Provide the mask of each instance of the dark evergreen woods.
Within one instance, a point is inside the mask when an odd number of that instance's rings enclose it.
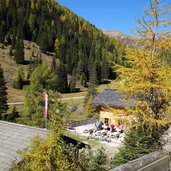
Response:
[[[4,77],[3,70],[1,67],[1,64],[0,66],[0,119],[4,118],[3,117],[3,113],[4,115],[6,113],[8,109],[7,100],[7,92],[6,91],[7,89]]]
[[[60,61],[59,67],[68,74],[72,75],[74,72],[77,73],[76,78],[85,86],[90,76],[91,68],[95,68],[95,72],[98,84],[101,83],[102,79],[111,78],[115,78],[112,67],[114,62],[122,65],[124,62],[124,45],[117,41],[108,37],[94,27],[93,25],[79,17],[53,0],[43,0],[45,1],[37,0],[1,0],[0,3],[0,43],[3,43],[11,45],[10,56],[14,56],[14,60],[19,64],[25,64],[23,46],[24,48],[23,41],[24,39],[35,42],[40,46],[42,52],[55,52],[55,58]],[[64,84],[61,91],[61,87],[56,88],[61,92],[65,92],[66,88]],[[58,70],[58,78],[62,77]]]

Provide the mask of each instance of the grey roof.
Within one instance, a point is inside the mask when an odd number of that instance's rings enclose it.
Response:
[[[98,94],[93,100],[92,104],[94,104],[98,106],[103,105],[113,106],[118,107],[129,107],[132,105],[123,101],[124,95],[118,91],[116,90],[109,89],[105,89],[102,93]]]
[[[22,160],[19,157],[17,152],[18,150],[27,149],[30,143],[30,141],[34,136],[38,136],[42,138],[44,138],[47,136],[48,130],[34,127],[24,125],[13,123],[2,121],[0,121],[0,171],[8,171],[11,166],[12,161],[16,160],[18,161]]]

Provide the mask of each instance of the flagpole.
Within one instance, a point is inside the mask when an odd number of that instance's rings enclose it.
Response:
[[[45,118],[45,127],[47,130],[48,127],[47,118]]]
[[[44,95],[45,107],[44,117],[45,115],[45,127],[47,130],[48,126],[48,95],[45,91]]]

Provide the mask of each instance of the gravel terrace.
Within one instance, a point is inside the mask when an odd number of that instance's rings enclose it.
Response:
[[[114,155],[115,154],[118,152],[119,147],[121,147],[122,143],[122,139],[119,138],[119,139],[112,138],[111,141],[111,142],[97,140],[95,141],[99,142],[99,145],[93,147],[93,150],[95,150],[101,147],[104,147],[109,158],[112,158]],[[71,132],[77,135],[78,136],[86,138],[88,138],[90,134],[88,133],[84,133],[85,130],[90,130],[95,129],[95,124],[89,124],[87,125],[79,126],[74,128],[73,130],[68,130]]]

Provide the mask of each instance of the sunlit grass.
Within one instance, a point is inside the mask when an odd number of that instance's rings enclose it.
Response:
[[[98,141],[90,139],[88,139],[85,137],[78,135],[77,135],[67,132],[68,133],[64,133],[69,137],[75,139],[75,140],[83,142],[90,145],[92,147],[96,147],[101,145],[102,144]]]
[[[69,116],[69,120],[73,121],[86,120],[87,119],[86,115],[82,114],[79,114],[73,113]]]

